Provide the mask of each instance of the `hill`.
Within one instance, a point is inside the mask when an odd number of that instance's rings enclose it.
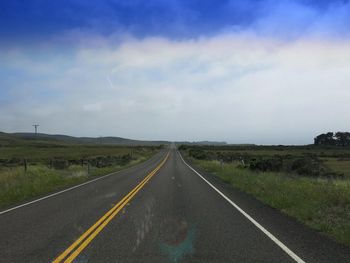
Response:
[[[119,145],[146,146],[155,145],[168,144],[171,142],[163,141],[151,141],[135,140],[118,137],[114,137],[110,136],[106,137],[77,137],[65,135],[55,134],[54,135],[41,133],[36,134],[32,133],[1,133],[0,139],[16,141],[16,140],[20,140],[21,142],[38,141],[57,143],[80,144],[94,144],[115,145]]]
[[[172,142],[163,140],[157,141],[137,140],[111,136],[101,137],[77,137],[65,135],[58,134],[32,133],[24,133],[20,132],[14,133],[8,133],[0,132],[0,145],[19,144],[24,144],[36,142],[51,143],[84,144],[95,144],[129,146],[145,146],[164,145],[169,144]],[[179,145],[181,144],[194,145],[227,145],[227,142],[205,141],[192,142],[184,141],[179,142],[174,142]]]

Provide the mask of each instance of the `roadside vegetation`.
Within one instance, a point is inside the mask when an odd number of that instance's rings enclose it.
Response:
[[[136,147],[101,145],[82,145],[40,141],[10,141],[4,139],[0,141],[0,208],[3,208],[74,185],[94,178],[103,175],[121,170],[146,160],[160,150],[161,146],[148,146]]]
[[[191,162],[201,168],[217,176],[234,187],[253,195],[262,202],[280,210],[288,215],[350,247],[350,147],[322,146],[204,146],[183,146],[179,148]]]

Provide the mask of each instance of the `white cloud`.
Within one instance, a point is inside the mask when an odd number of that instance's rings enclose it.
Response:
[[[18,52],[6,56],[6,61],[1,64],[1,68],[10,70],[19,77],[0,79],[0,85],[9,89],[10,103],[1,105],[0,125],[7,131],[31,129],[31,122],[40,122],[41,132],[63,133],[77,135],[111,135],[145,139],[198,140],[226,140],[230,142],[273,143],[311,143],[313,136],[320,132],[350,129],[350,49],[349,43],[344,41],[329,41],[317,39],[300,39],[290,43],[246,34],[234,34],[226,33],[212,37],[177,41],[154,37],[141,40],[128,38],[114,47],[111,43],[100,48],[82,47],[67,53],[61,51],[55,55],[34,57],[26,51]]]

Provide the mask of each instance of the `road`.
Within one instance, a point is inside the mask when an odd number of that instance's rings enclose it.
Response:
[[[173,148],[162,151],[144,163],[82,186],[7,212],[0,212],[0,262],[193,262],[350,262],[350,250],[305,227],[294,220],[263,204],[248,195],[233,189],[211,175],[197,169],[197,173],[185,163],[177,150]]]

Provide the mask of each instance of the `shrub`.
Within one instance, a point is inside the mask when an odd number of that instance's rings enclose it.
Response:
[[[53,160],[52,161],[52,166],[54,169],[61,170],[66,169],[69,165],[68,166],[68,162],[67,160],[59,159],[55,159]]]
[[[281,158],[277,158],[261,159],[257,159],[253,158],[255,159],[251,159],[249,163],[249,168],[253,170],[264,171],[278,171],[282,170],[283,166],[283,162]]]
[[[203,160],[208,159],[208,157],[205,151],[204,151],[200,149],[190,149],[189,151],[189,155],[194,158],[199,160]]]

